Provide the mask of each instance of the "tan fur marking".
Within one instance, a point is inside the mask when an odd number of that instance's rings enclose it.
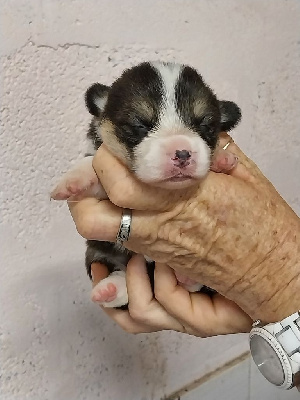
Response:
[[[134,102],[134,107],[137,113],[141,116],[150,121],[153,119],[154,115],[154,111],[150,104],[146,101],[142,99],[141,99]]]
[[[200,117],[203,116],[203,113],[204,115],[207,108],[207,105],[205,101],[201,100],[199,100],[194,103],[194,113],[196,117]]]
[[[106,147],[117,157],[125,164],[129,167],[131,167],[131,162],[130,157],[127,150],[125,146],[119,142],[115,135],[115,128],[113,124],[110,120],[104,120],[101,125],[101,137]]]

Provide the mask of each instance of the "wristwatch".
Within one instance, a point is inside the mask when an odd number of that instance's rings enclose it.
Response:
[[[259,320],[255,322],[250,333],[250,349],[253,360],[259,370],[266,379],[274,385],[283,389],[290,389],[296,386],[300,392],[300,310],[280,322],[270,324],[263,326]]]

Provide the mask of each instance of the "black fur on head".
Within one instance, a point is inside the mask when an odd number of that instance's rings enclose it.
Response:
[[[112,84],[109,93],[106,86],[94,84],[87,92],[86,97],[88,108],[92,115],[111,121],[115,128],[115,136],[123,143],[125,143],[129,151],[141,141],[156,124],[158,120],[162,98],[163,89],[161,80],[155,68],[149,62],[145,62],[124,71],[124,73]]]
[[[227,130],[231,130],[239,121],[241,117],[241,113],[239,108],[235,103],[227,101],[219,101],[208,85],[203,81],[202,77],[195,69],[188,66],[183,66],[176,85],[176,95],[177,111],[186,125],[198,133],[207,143],[213,151],[217,143],[219,132]]]
[[[95,134],[102,118],[111,121],[114,127],[114,133],[117,139],[126,145],[129,152],[141,142],[158,123],[159,116],[164,99],[164,82],[159,72],[151,62],[145,62],[124,71],[111,87],[97,83],[93,84],[86,92],[85,99],[88,110],[95,118],[91,125],[89,138]],[[199,134],[213,151],[217,143],[219,132],[232,130],[239,122],[241,118],[241,111],[235,103],[230,101],[219,101],[213,92],[204,82],[201,75],[194,69],[183,65],[176,84],[176,105],[177,111],[186,126]],[[166,64],[172,68],[172,64]]]

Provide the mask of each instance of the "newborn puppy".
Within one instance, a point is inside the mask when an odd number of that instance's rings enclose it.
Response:
[[[241,115],[239,107],[234,103],[227,101],[219,101],[196,70],[188,66],[170,63],[156,62],[145,62],[125,71],[110,87],[97,83],[91,86],[86,93],[86,104],[89,111],[93,116],[87,136],[92,145],[92,150],[73,169],[66,173],[50,195],[57,200],[93,196],[103,199],[107,197],[92,166],[93,155],[102,143],[132,171],[138,179],[148,184],[173,190],[185,188],[195,184],[205,177],[210,168],[217,172],[230,170],[236,165],[237,161],[234,155],[221,149],[216,151],[220,131],[229,131],[239,122]],[[128,299],[125,277],[125,268],[133,253],[115,243],[87,240],[86,263],[87,272],[91,279],[91,263],[96,262],[105,263],[111,274],[95,286],[92,292],[92,300],[106,307],[122,307],[127,305]],[[190,291],[198,291],[203,286],[187,279],[178,277],[179,281]],[[153,285],[153,263],[147,261],[148,271]]]

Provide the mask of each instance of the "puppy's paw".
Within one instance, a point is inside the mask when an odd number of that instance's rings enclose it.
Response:
[[[100,199],[108,198],[103,189],[93,168],[92,163],[93,157],[86,157],[75,165],[71,170],[64,174],[56,186],[51,192],[50,197],[55,200],[79,200],[85,197],[96,197]]]
[[[106,278],[101,281],[94,287],[92,291],[91,296],[92,301],[99,304],[104,307],[111,308],[121,307],[128,304],[128,298],[126,282],[125,273],[124,271],[115,271]]]
[[[221,172],[225,173],[230,171],[236,166],[238,162],[238,157],[226,150],[220,149],[216,149],[215,153],[212,160],[211,167],[210,169],[215,172]]]
[[[52,199],[57,200],[66,200],[72,198],[72,197],[77,198],[84,197],[84,194],[88,191],[90,192],[92,188],[97,182],[84,175],[80,173],[76,173],[75,171],[70,171],[64,175],[57,185],[52,191],[50,195]]]

